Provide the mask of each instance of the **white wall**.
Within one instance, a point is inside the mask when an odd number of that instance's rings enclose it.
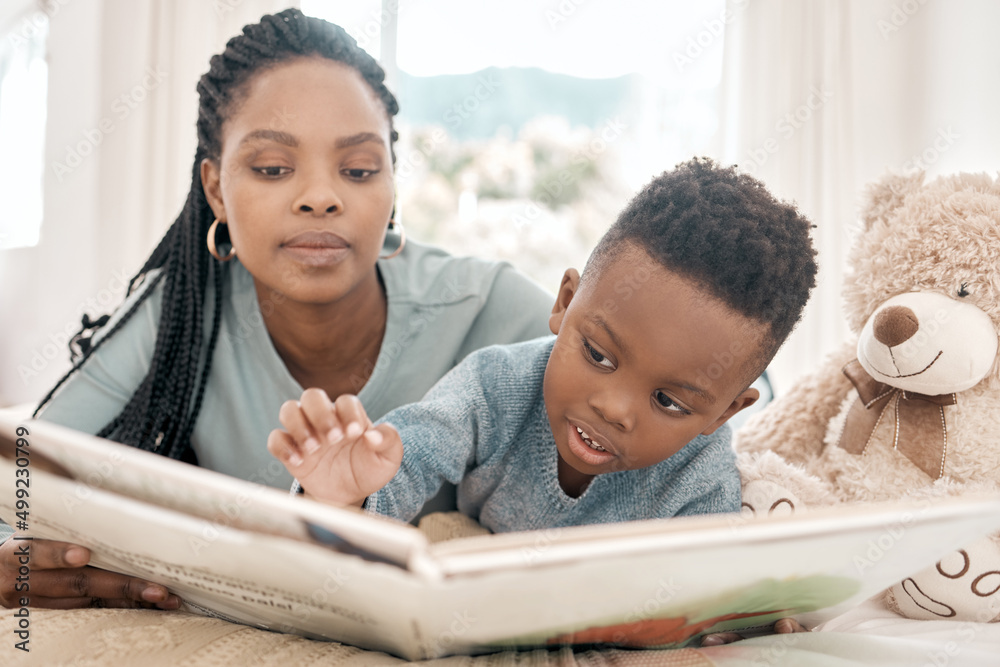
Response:
[[[196,143],[197,81],[207,69],[210,56],[223,50],[227,40],[261,15],[295,5],[295,0],[53,0],[49,36],[49,110],[45,146],[44,217],[39,246],[0,252],[0,333],[0,405],[38,400],[70,366],[66,341],[79,328],[83,310],[94,316],[111,311],[124,297],[125,286],[180,210],[191,183],[191,170]]]
[[[44,219],[39,246],[0,252],[0,310],[5,324],[0,343],[0,405],[36,399],[69,367],[65,333],[79,328],[80,306],[99,292],[99,286],[108,282],[111,270],[98,266],[96,259],[97,239],[91,232],[97,225],[98,162],[88,158],[61,180],[47,168],[44,183]],[[45,153],[47,163],[64,160],[65,147],[80,140],[86,130],[97,126],[99,113],[101,20],[99,2],[67,2],[51,16],[49,39],[49,111]]]

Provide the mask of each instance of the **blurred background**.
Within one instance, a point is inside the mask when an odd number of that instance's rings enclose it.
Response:
[[[707,155],[752,173],[782,198],[793,201],[814,221],[821,266],[820,284],[802,322],[769,369],[778,394],[849,337],[841,312],[840,291],[863,186],[888,170],[925,169],[930,176],[958,171],[997,171],[1000,148],[1000,43],[992,33],[1000,22],[1000,3],[978,0],[480,0],[5,0],[0,5],[0,394],[0,406],[36,400],[69,368],[67,343],[85,313],[95,316],[113,309],[124,297],[126,284],[179,211],[191,181],[195,144],[196,82],[228,38],[263,15],[292,5],[341,25],[381,62],[400,103],[397,179],[401,218],[411,236],[459,253],[508,260],[553,292],[567,266],[582,268],[589,250],[632,194],[653,176],[695,155]]]

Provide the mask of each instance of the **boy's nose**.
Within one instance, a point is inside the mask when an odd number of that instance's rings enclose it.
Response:
[[[630,409],[629,402],[624,394],[612,390],[603,393],[591,396],[590,405],[600,418],[622,432],[630,432],[634,426],[634,411]]]

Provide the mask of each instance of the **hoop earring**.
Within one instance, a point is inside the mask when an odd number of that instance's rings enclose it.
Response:
[[[216,218],[213,222],[208,231],[207,240],[207,246],[210,253],[214,258],[221,262],[227,262],[237,255],[235,247],[231,244],[229,252],[225,257],[221,256],[218,252],[215,239],[217,228],[219,224],[228,224]]]
[[[395,249],[389,255],[380,255],[378,259],[388,260],[394,258],[402,252],[406,244],[406,239],[405,230],[402,224],[390,219],[388,230],[386,236],[386,241],[390,241],[390,236],[398,237],[398,244]],[[386,248],[386,243],[384,243],[383,248]]]

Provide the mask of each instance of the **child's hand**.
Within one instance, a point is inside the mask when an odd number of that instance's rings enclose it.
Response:
[[[305,391],[299,401],[286,401],[281,408],[278,417],[287,430],[274,429],[268,439],[268,451],[283,463],[290,473],[297,478],[309,496],[329,503],[361,506],[366,498],[391,480],[400,466],[403,450],[398,432],[386,423],[374,428],[357,396],[341,395],[334,404],[324,390],[312,388]]]

